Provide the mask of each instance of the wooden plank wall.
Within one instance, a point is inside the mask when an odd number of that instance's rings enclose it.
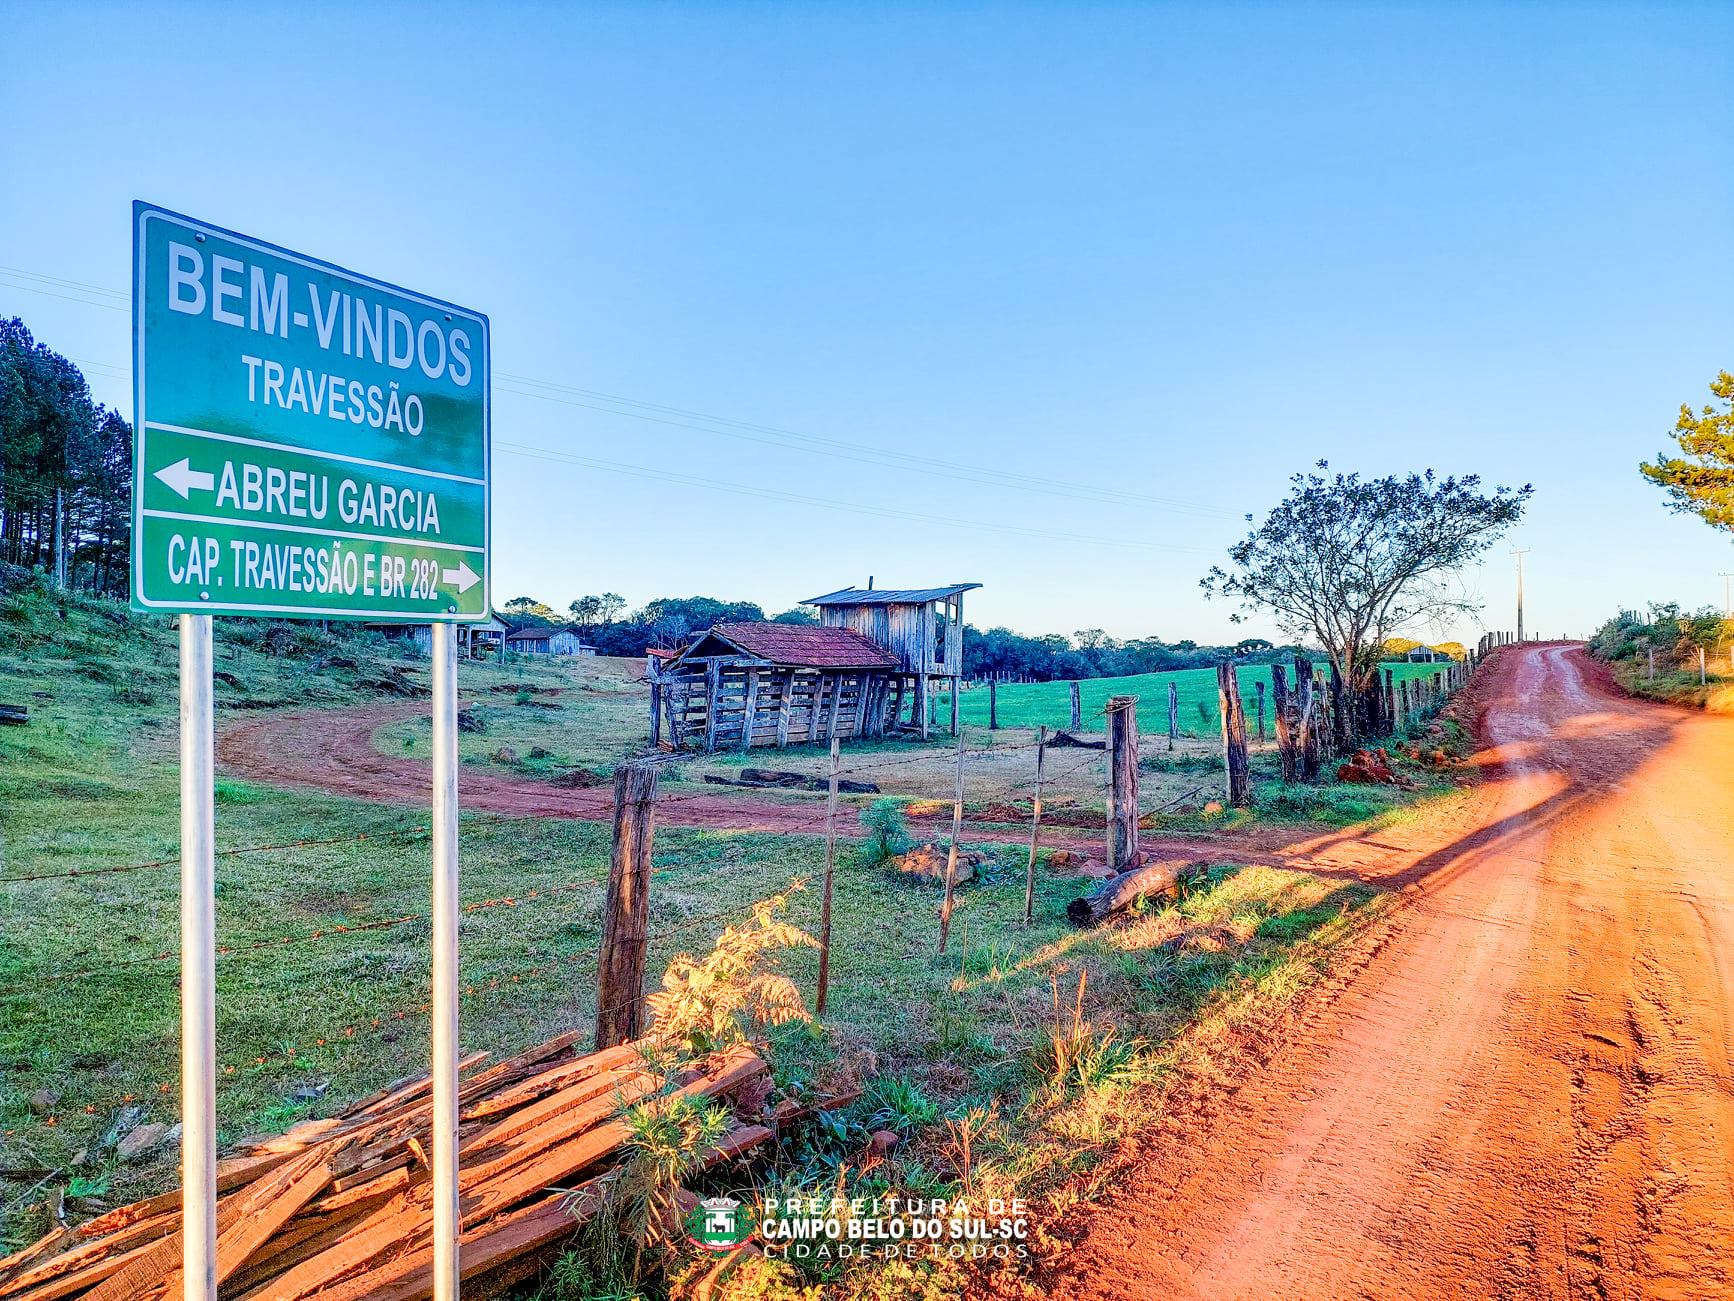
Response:
[[[663,673],[657,680],[669,737],[676,748],[720,750],[767,747],[828,741],[833,734],[845,738],[881,735],[902,725],[914,725],[915,679],[881,670],[825,671],[731,664],[725,660],[683,666],[683,671]],[[750,703],[752,721],[750,742],[743,744]],[[710,707],[714,674],[715,718]]]

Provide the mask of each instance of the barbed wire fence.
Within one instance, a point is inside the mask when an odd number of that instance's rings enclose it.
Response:
[[[1039,835],[1054,828],[1035,812],[1037,758],[1061,747],[1045,736],[1035,740],[957,746],[954,789],[922,796],[899,790],[897,798],[932,805],[937,845],[943,812],[950,808],[961,831],[948,839],[947,877],[953,874],[959,839],[1020,843],[1022,834],[1004,814],[1027,818],[1031,855],[1040,848]],[[464,986],[462,997],[473,1002],[547,978],[589,978],[597,989],[592,1018],[598,1025],[638,1015],[654,990],[644,978],[643,959],[649,950],[748,918],[762,901],[756,897],[652,927],[647,916],[631,930],[639,951],[638,974],[629,989],[608,986],[602,964],[611,932],[619,935],[622,919],[604,907],[595,951],[545,955]],[[775,814],[755,823],[755,810],[734,789],[707,788],[690,790],[657,790],[645,813],[647,820],[689,807],[725,815],[668,821],[665,826],[682,831],[716,825],[827,839],[827,864],[835,863],[838,820],[828,801],[777,803]],[[163,947],[106,962],[107,945],[68,954],[62,950],[57,968],[0,986],[0,1010],[60,985],[89,988],[139,970],[177,973],[179,948]],[[404,911],[223,944],[218,949],[220,973],[284,950],[327,949],[430,921],[426,911]],[[319,1027],[268,1052],[222,1062],[224,1079],[298,1061],[304,1046],[321,1049],[378,1034],[429,1011],[426,996]],[[475,898],[460,904],[464,916],[520,909],[550,910],[567,922],[579,915],[562,913],[559,905],[582,899],[587,921],[608,878],[593,870],[512,893]],[[1128,792],[1116,789],[1109,741],[1100,750],[1088,742],[1075,760],[1047,769],[1040,782],[1044,794],[1066,789],[1103,799],[1104,811],[1094,827],[1103,829]],[[401,846],[429,836],[431,827],[419,819],[404,825],[338,836],[285,839],[218,850],[219,861],[375,844]],[[875,751],[856,757],[847,767],[833,757],[822,783],[904,776],[917,764],[933,779],[941,751],[924,747],[899,755]],[[0,877],[0,890],[178,869],[179,857],[120,864],[98,864]],[[1133,789],[1129,813],[1137,823],[1210,793],[1215,784],[1202,781],[1156,805],[1140,803]],[[465,835],[516,828],[545,816],[474,812],[463,815]],[[1028,754],[1018,776],[984,785],[978,766]],[[664,770],[690,756],[678,753],[631,761]],[[643,837],[644,907],[652,906],[648,885],[652,834]],[[1437,701],[1447,684],[1427,682],[1429,700]],[[150,1086],[166,1096],[175,1092],[172,1080]],[[33,1121],[53,1128],[61,1119],[51,1113]],[[1059,824],[1074,837],[1084,829],[1073,821]],[[785,892],[802,880],[799,873],[771,895]],[[861,830],[852,826],[842,834],[853,839]],[[967,818],[973,806],[985,816]],[[1027,815],[1017,804],[1030,799]]]

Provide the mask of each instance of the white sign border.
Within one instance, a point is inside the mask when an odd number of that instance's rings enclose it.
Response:
[[[134,406],[132,527],[133,531],[133,598],[142,609],[182,613],[226,612],[239,615],[345,619],[413,625],[436,622],[480,623],[492,617],[491,507],[492,499],[491,388],[491,322],[485,314],[235,232],[138,199],[134,216],[134,255],[135,269],[133,349]],[[313,607],[305,605],[281,606],[215,602],[150,601],[144,596],[144,566],[137,552],[143,540],[143,451],[146,437],[144,347],[145,303],[145,227],[150,218],[170,221],[315,270],[340,275],[366,286],[406,298],[439,311],[457,314],[482,326],[484,535],[483,540],[482,611],[471,615]],[[404,542],[449,550],[455,549],[410,538]],[[401,466],[401,471],[417,472],[415,467]]]

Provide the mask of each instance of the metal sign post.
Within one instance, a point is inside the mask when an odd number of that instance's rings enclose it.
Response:
[[[456,624],[489,617],[491,340],[486,316],[140,202],[134,205],[134,430],[132,604],[139,610],[180,614],[182,909],[183,1296],[188,1301],[216,1301],[216,1249],[213,613],[433,624],[432,1077],[435,1298],[456,1301],[459,1279],[457,1062],[459,1018]]]
[[[181,615],[179,633],[180,690],[181,962],[181,1082],[183,1190],[182,1194],[184,1295],[190,1301],[216,1297],[216,1236],[214,766],[212,619],[205,615]]]
[[[432,988],[431,1009],[434,1289],[435,1301],[450,1301],[458,1296],[458,1100],[459,962],[458,939],[459,892],[457,708],[455,628],[443,622],[432,628]]]

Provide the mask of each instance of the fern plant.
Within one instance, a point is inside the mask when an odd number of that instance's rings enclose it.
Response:
[[[726,927],[707,956],[698,959],[686,953],[676,955],[662,978],[662,988],[647,999],[658,1038],[683,1045],[694,1054],[710,1053],[759,1035],[768,1027],[812,1019],[795,984],[780,970],[776,950],[819,945],[812,936],[778,916],[788,905],[788,892],[755,903],[747,921]]]

